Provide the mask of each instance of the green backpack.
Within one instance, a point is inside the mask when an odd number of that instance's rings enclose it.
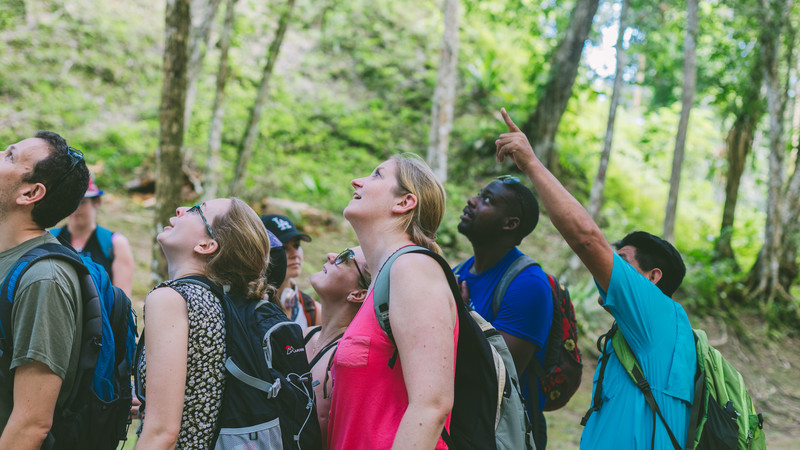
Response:
[[[695,379],[695,400],[692,406],[686,443],[692,443],[686,447],[692,449],[766,449],[766,442],[763,427],[763,417],[761,413],[756,413],[753,403],[740,373],[710,344],[705,331],[694,329],[694,333],[698,358],[698,370]],[[661,413],[638,363],[623,335],[618,329],[611,338],[613,348],[623,366],[643,393],[654,414],[660,417],[666,428],[674,447],[679,450],[681,448]]]

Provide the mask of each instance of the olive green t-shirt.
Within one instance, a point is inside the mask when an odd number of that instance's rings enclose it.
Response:
[[[18,283],[12,306],[11,331],[13,348],[11,364],[12,376],[15,368],[34,361],[42,362],[64,381],[56,404],[61,405],[65,401],[73,386],[79,359],[82,327],[82,314],[83,304],[80,285],[76,271],[68,262],[52,259],[45,259],[31,266]],[[44,235],[27,241],[0,254],[0,280],[4,279],[15,263],[25,252],[45,242],[58,242],[49,232]],[[0,434],[5,427],[13,409],[13,386],[0,386]]]

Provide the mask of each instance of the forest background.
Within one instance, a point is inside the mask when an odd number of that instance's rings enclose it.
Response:
[[[528,134],[539,156],[596,218],[610,240],[641,228],[674,241],[688,264],[687,278],[675,297],[689,310],[694,325],[707,327],[718,347],[741,368],[760,408],[767,413],[770,448],[788,448],[799,439],[800,392],[791,355],[798,354],[798,234],[800,207],[800,101],[800,61],[794,51],[799,12],[791,0],[678,1],[520,0],[234,0],[104,1],[2,0],[0,10],[0,136],[7,146],[43,128],[59,132],[84,152],[107,199],[99,222],[127,235],[134,246],[137,265],[133,298],[138,305],[165,269],[153,237],[177,206],[235,193],[259,211],[286,213],[315,238],[306,248],[305,274],[317,271],[324,254],[355,244],[355,236],[340,216],[352,193],[349,180],[366,174],[393,153],[411,151],[427,158],[448,189],[447,214],[437,235],[447,257],[453,264],[470,255],[470,245],[455,229],[466,199],[499,174],[518,174],[516,167],[494,161],[494,138],[506,130],[496,111],[504,106]],[[596,307],[594,284],[544,215],[538,228],[520,247],[567,283],[576,305],[587,366],[581,391],[565,410],[550,414],[551,448],[573,448],[579,440],[578,419],[589,402],[592,369],[598,355],[593,342],[608,326],[610,318]]]

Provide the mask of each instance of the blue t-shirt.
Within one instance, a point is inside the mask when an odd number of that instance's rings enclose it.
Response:
[[[638,272],[618,255],[614,254],[612,273],[607,294],[598,286],[601,296],[641,366],[656,401],[678,442],[684,447],[690,418],[690,410],[694,394],[693,385],[697,359],[693,334],[687,315],[681,305],[662,293],[658,287]],[[606,349],[610,353],[604,377],[602,391],[603,402],[600,410],[592,414],[583,431],[581,442],[581,449],[650,449],[653,430],[653,412],[639,389],[624,369],[609,342]],[[660,418],[656,417],[655,449],[672,450],[673,446]],[[593,382],[593,394],[602,365],[598,363]]]
[[[501,303],[496,318],[492,310],[491,304],[495,289],[504,274],[514,260],[521,256],[522,252],[514,248],[492,267],[479,274],[470,273],[474,260],[473,256],[463,263],[456,274],[459,281],[466,281],[469,290],[471,307],[498,330],[533,343],[540,349],[535,355],[543,366],[546,343],[551,327],[553,312],[552,294],[547,276],[538,265],[527,267],[511,282]],[[522,395],[526,397],[526,406],[530,415],[533,410],[529,400],[528,374],[526,370],[519,374]],[[544,397],[539,388],[539,411],[544,403]]]

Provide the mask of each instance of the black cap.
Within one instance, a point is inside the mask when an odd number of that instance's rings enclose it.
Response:
[[[279,239],[271,232],[267,230],[270,241],[270,261],[267,272],[267,283],[277,289],[284,282],[287,266],[287,261],[285,249]]]
[[[285,245],[293,239],[298,238],[309,243],[312,240],[310,236],[297,230],[297,229],[293,222],[286,216],[274,214],[266,215],[260,217],[267,230],[271,232]]]

